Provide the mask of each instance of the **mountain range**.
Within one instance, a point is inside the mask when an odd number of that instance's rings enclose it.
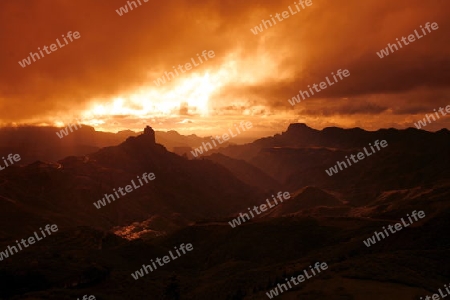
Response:
[[[0,262],[0,298],[5,299],[72,299],[90,293],[100,299],[265,299],[267,292],[316,262],[326,262],[330,269],[277,297],[281,299],[414,299],[434,292],[450,279],[448,251],[450,240],[445,236],[450,224],[450,175],[449,168],[450,132],[445,129],[433,133],[415,129],[366,131],[362,129],[326,128],[318,131],[303,124],[291,124],[285,132],[241,145],[234,145],[212,150],[202,157],[191,159],[170,152],[175,147],[193,147],[204,140],[195,136],[184,137],[175,132],[159,133],[147,128],[140,134],[131,132],[101,133],[85,126],[58,141],[54,129],[22,128],[13,134],[10,129],[0,131],[1,153],[21,153],[22,149],[31,148],[20,165],[13,165],[0,172],[0,251],[46,224],[58,224],[59,232]],[[130,274],[155,257],[161,257],[180,243],[193,243],[194,251],[135,281]],[[369,247],[362,242],[384,227],[394,223],[414,210],[426,212],[425,219]],[[375,140],[386,140],[390,146],[330,177],[325,171],[348,155],[356,153]],[[231,220],[280,191],[289,191],[290,199],[235,228],[228,225]],[[155,180],[97,210],[93,203],[146,172],[155,174]]]
[[[127,137],[136,136],[142,133],[129,130],[120,131],[116,133],[97,131],[92,127],[87,125],[81,125],[78,129],[70,131],[66,128],[25,126],[0,128],[0,153],[21,153],[21,163],[26,164],[34,162],[38,160],[55,162],[68,156],[80,156],[89,154],[99,150],[104,147],[120,145]],[[210,137],[199,137],[193,134],[189,135],[182,135],[175,131],[156,131],[156,141],[165,146],[168,150],[173,151],[177,148],[194,148],[199,146],[204,142],[210,141]],[[60,133],[63,129],[68,133],[61,138],[55,133]],[[224,143],[224,147],[230,143]]]

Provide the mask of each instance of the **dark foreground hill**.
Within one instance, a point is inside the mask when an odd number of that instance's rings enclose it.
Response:
[[[368,248],[362,243],[365,239],[391,221],[359,217],[333,218],[290,217],[274,218],[252,222],[233,229],[227,223],[201,224],[190,226],[165,237],[147,241],[137,240],[130,242],[108,234],[81,227],[64,231],[26,251],[17,255],[15,259],[2,267],[1,290],[4,296],[28,293],[12,299],[72,299],[83,294],[93,294],[100,299],[267,299],[265,293],[287,278],[301,274],[304,269],[316,262],[326,262],[329,268],[319,275],[284,293],[279,299],[375,299],[414,299],[434,292],[450,279],[448,252],[450,241],[446,236],[450,224],[448,204],[444,210],[427,209],[427,218],[413,227],[404,230]],[[193,243],[193,251],[137,280],[132,278],[130,274],[157,257],[162,257],[180,243]],[[403,216],[400,212],[391,211],[393,221]]]

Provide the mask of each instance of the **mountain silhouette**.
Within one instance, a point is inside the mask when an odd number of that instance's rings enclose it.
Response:
[[[137,221],[141,222],[156,215],[169,218],[174,214],[182,214],[184,219],[192,221],[205,218],[226,216],[233,212],[254,202],[261,193],[237,179],[226,168],[207,160],[189,160],[167,151],[165,147],[155,142],[155,135],[152,129],[147,128],[144,133],[136,137],[130,137],[117,146],[106,147],[89,155],[79,157],[71,156],[54,163],[36,162],[24,167],[12,166],[0,173],[3,183],[0,187],[4,217],[15,211],[22,216],[9,221],[10,226],[21,224],[27,218],[30,228],[34,224],[41,224],[43,218],[64,226],[86,225],[107,230],[115,226],[124,226]],[[130,181],[145,173],[154,173],[156,179],[101,209],[96,209],[93,203],[103,198],[105,194],[112,194],[114,189],[128,185]],[[18,227],[7,233],[4,238],[29,229]],[[24,182],[29,182],[25,189]]]
[[[321,274],[294,287],[279,297],[310,299],[414,299],[434,292],[448,277],[450,240],[446,236],[450,223],[449,131],[444,129],[434,133],[413,129],[383,129],[371,132],[360,129],[326,128],[318,131],[303,124],[291,124],[285,132],[247,144],[228,146],[198,159],[189,159],[171,152],[158,142],[158,133],[148,126],[137,136],[126,135],[122,141],[82,155],[72,155],[57,161],[40,160],[11,166],[0,172],[0,252],[45,224],[58,224],[57,233],[0,262],[0,299],[61,299],[93,294],[100,299],[134,299],[178,297],[182,299],[264,299],[269,291],[292,276],[297,276],[315,262],[326,262],[330,268]],[[325,171],[347,155],[356,153],[377,139],[388,141],[388,147],[330,177]],[[135,281],[130,275],[152,259],[160,258],[182,243],[192,243],[194,250]],[[279,191],[288,191],[292,198],[233,228],[229,222]],[[414,211],[425,211],[425,218],[369,247],[363,242],[385,227],[399,222]],[[98,209],[92,204],[114,190],[125,186],[144,173],[155,173],[155,179]]]

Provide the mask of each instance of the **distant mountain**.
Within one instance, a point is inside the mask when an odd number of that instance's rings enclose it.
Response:
[[[172,130],[167,132],[157,131],[156,134],[156,138],[157,142],[165,146],[169,151],[173,151],[177,147],[181,148],[182,147],[193,148],[199,146],[203,142],[207,142],[211,140],[209,138],[205,138],[199,137],[193,134],[185,136],[178,133],[178,132]]]
[[[328,190],[332,190],[345,195],[345,200],[355,204],[363,204],[367,203],[377,196],[380,190],[390,190],[410,188],[435,182],[439,180],[450,178],[450,171],[447,167],[450,163],[450,132],[444,129],[434,133],[410,128],[405,130],[387,129],[382,129],[372,132],[356,129],[326,128],[320,131],[312,129],[303,124],[291,124],[286,132],[275,136],[261,139],[249,144],[232,146],[220,149],[220,153],[235,159],[242,159],[261,170],[267,175],[280,182],[285,190],[294,191],[309,186],[314,186]],[[388,141],[388,146],[359,162],[341,170],[332,176],[327,175],[325,171],[334,166],[339,161],[345,161],[345,157],[360,152],[376,140],[384,140]]]
[[[8,127],[0,128],[0,153],[8,154],[11,153],[18,153],[22,157],[20,164],[26,164],[34,162],[38,160],[45,161],[55,162],[68,156],[80,156],[92,153],[104,147],[113,146],[118,145],[130,136],[136,136],[143,132],[136,132],[129,130],[120,131],[116,133],[96,131],[93,127],[87,125],[83,125],[75,130],[67,130],[67,134],[60,138],[55,134],[65,128],[49,127],[35,127],[31,126],[15,127]],[[156,133],[156,141],[165,146],[168,150],[173,152],[175,148],[180,147],[192,148],[200,146],[204,142],[210,141],[210,138],[202,138],[192,134],[187,136],[182,135],[174,131],[163,132],[158,130]]]
[[[56,134],[62,128],[50,127],[26,127],[0,128],[0,152],[5,154],[14,153],[20,154],[21,158],[20,164],[27,164],[38,160],[55,162],[58,160],[70,155],[84,155],[96,151],[106,145],[111,145],[118,144],[129,136],[130,132],[128,131],[115,134],[110,133],[98,132],[91,127],[84,125],[82,127],[72,132],[60,139]]]
[[[243,145],[235,145],[221,149],[221,153],[234,158],[239,158],[249,161],[259,153],[261,149],[280,148],[322,148],[346,150],[351,149],[358,149],[376,140],[380,140],[384,139],[389,141],[403,144],[409,147],[421,146],[425,143],[441,142],[450,138],[450,131],[445,128],[435,133],[430,132],[413,128],[409,128],[404,130],[390,129],[382,129],[375,131],[366,131],[359,128],[345,129],[334,127],[328,127],[321,130],[312,129],[303,123],[295,123],[289,125],[287,131],[270,137],[261,138],[251,143]],[[428,153],[433,151],[429,150]]]

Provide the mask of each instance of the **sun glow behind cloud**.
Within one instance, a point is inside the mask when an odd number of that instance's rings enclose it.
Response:
[[[121,118],[148,120],[154,118],[172,118],[181,116],[185,119],[202,117],[207,118],[220,115],[217,111],[216,102],[211,101],[213,96],[226,94],[226,90],[220,94],[222,87],[237,85],[253,85],[278,75],[276,61],[261,51],[261,55],[241,60],[236,53],[228,56],[220,67],[216,69],[205,69],[201,71],[187,73],[159,87],[155,85],[153,81],[149,81],[147,86],[137,88],[127,93],[121,94],[109,99],[105,98],[92,99],[90,107],[81,113],[81,121],[86,124],[91,125],[104,130],[108,130],[108,124],[113,118],[115,124],[120,123]],[[244,106],[246,99],[233,99],[229,100]],[[241,111],[240,116],[249,114]],[[232,102],[225,101],[226,106]],[[223,101],[219,102],[224,105]]]
[[[152,116],[170,115],[177,112],[180,107],[181,103],[186,102],[191,106],[197,108],[203,115],[208,113],[207,105],[210,94],[221,86],[207,73],[203,75],[194,74],[189,78],[184,79],[176,86],[169,90],[150,87],[141,88],[127,95],[121,95],[112,99],[93,99],[92,107],[85,112],[84,117],[89,118],[90,116],[99,117],[110,115],[132,115],[138,117],[151,115]]]
[[[83,118],[96,117],[100,117],[110,115],[121,115],[148,116],[164,116],[178,114],[182,103],[187,103],[189,107],[195,109],[197,115],[208,115],[208,105],[211,94],[216,91],[227,81],[224,79],[226,71],[218,72],[212,75],[208,71],[202,74],[196,73],[192,73],[189,77],[180,79],[168,86],[158,87],[152,86],[153,83],[149,83],[149,86],[134,91],[127,95],[121,95],[113,99],[94,99],[92,102],[92,107],[83,114]]]

